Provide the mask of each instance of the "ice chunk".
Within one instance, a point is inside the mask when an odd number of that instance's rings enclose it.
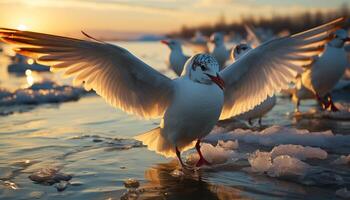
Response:
[[[261,152],[258,150],[256,151],[248,157],[248,161],[250,164],[253,172],[258,172],[262,173],[267,171],[272,165],[271,156],[269,152]]]
[[[222,164],[231,161],[235,161],[239,159],[240,158],[239,154],[232,150],[223,148],[223,147],[219,145],[219,143],[215,146],[212,145],[207,143],[202,143],[201,146],[201,151],[205,159],[212,164]],[[198,161],[199,157],[197,153],[193,153],[188,156],[187,161],[187,162],[192,163]],[[229,146],[228,143],[223,143],[228,146]]]
[[[7,90],[2,88],[0,91],[0,106],[19,104],[31,104],[52,103],[63,102],[68,101],[77,100],[85,93],[84,89],[70,86],[62,86],[55,83],[51,81],[45,81],[41,83],[34,83],[31,87],[23,89],[19,89],[13,92]]]
[[[350,135],[334,135],[331,131],[315,132],[311,132],[307,130],[301,130],[293,128],[284,127],[278,126],[273,126],[261,131],[258,131],[238,129],[228,132],[222,132],[220,133],[215,130],[205,138],[205,141],[212,143],[214,143],[219,140],[225,140],[223,141],[233,140],[237,140],[240,142],[251,143],[255,143],[260,144],[266,146],[275,146],[281,144],[296,144],[306,146],[320,147],[327,148],[337,148],[346,147],[346,148],[350,147]]]
[[[296,158],[294,158],[288,155],[282,155],[273,159],[273,163],[271,167],[267,170],[268,175],[272,177],[278,177],[301,176],[305,175],[307,171],[311,166],[306,163],[303,162]]]
[[[226,142],[222,140],[219,140],[217,146],[219,146],[227,150],[231,150],[238,149],[239,145],[238,141],[237,140],[231,141],[230,140]]]
[[[327,158],[327,152],[319,148],[309,147],[304,147],[300,145],[295,145],[289,144],[287,145],[280,145],[273,148],[271,152],[271,157],[274,158],[275,158],[281,155],[288,155],[297,158],[301,160],[305,160],[310,158],[325,159]]]
[[[342,188],[336,191],[336,196],[340,197],[344,199],[350,199],[350,191],[347,190],[347,188]]]
[[[304,175],[306,172],[310,167],[308,164],[303,162],[296,158],[294,158],[288,155],[280,155],[273,159],[272,160],[271,153],[269,152],[262,152],[258,150],[257,150],[248,157],[248,160],[251,166],[251,171],[256,172],[262,173],[267,172],[268,175],[272,177],[299,176]]]
[[[339,158],[333,161],[333,164],[341,165],[350,164],[350,154],[347,156],[343,156],[345,155],[340,156]]]

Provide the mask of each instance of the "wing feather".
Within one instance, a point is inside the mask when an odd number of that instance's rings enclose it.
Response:
[[[0,39],[5,42],[15,45],[15,51],[20,54],[34,58],[40,63],[51,66],[51,71],[57,71],[64,70],[64,76],[74,76],[73,83],[78,84],[83,83],[86,89],[93,89],[109,103],[115,107],[122,109],[128,113],[135,114],[143,118],[156,118],[163,115],[172,98],[174,88],[172,80],[171,80],[143,62],[126,50],[120,47],[110,44],[98,41],[90,41],[52,35],[33,32],[10,29],[0,28]]]
[[[340,18],[331,22],[315,28],[287,37],[278,38],[264,43],[256,48],[251,50],[245,55],[230,66],[221,71],[220,76],[225,80],[225,100],[220,119],[224,119],[235,116],[250,110],[264,101],[267,97],[272,96],[283,89],[287,89],[289,85],[295,78],[297,74],[302,72],[302,66],[306,66],[312,62],[312,57],[319,54],[324,48],[324,46],[329,40],[329,33],[339,29],[345,18]]]

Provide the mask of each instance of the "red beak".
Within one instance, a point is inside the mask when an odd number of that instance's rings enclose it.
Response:
[[[169,45],[169,42],[166,40],[162,40],[160,41],[162,44]]]
[[[225,86],[224,80],[220,77],[218,73],[217,72],[217,76],[213,76],[209,74],[206,74],[209,78],[223,90]]]

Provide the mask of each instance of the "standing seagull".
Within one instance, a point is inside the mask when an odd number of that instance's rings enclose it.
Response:
[[[160,127],[136,137],[153,150],[167,157],[177,156],[183,166],[180,152],[192,147],[194,143],[200,157],[196,165],[209,164],[203,157],[200,150],[200,139],[209,133],[219,118],[226,119],[244,112],[248,111],[276,92],[288,87],[289,82],[302,70],[298,65],[304,65],[312,61],[305,59],[318,53],[315,49],[316,45],[325,44],[328,37],[327,32],[335,31],[345,19],[341,18],[305,32],[271,41],[256,48],[219,73],[219,65],[213,57],[207,54],[198,54],[190,58],[186,63],[181,77],[171,80],[137,58],[127,50],[117,46],[99,41],[89,41],[33,32],[8,29],[0,29],[0,38],[5,42],[16,45],[15,51],[21,54],[32,57],[56,70],[64,70],[66,75],[73,75],[75,83],[83,83],[86,89],[92,88],[110,104],[129,113],[134,114],[146,119],[162,117]]]
[[[235,117],[236,119],[247,120],[249,124],[249,125],[253,125],[252,120],[258,118],[258,123],[260,126],[262,125],[261,120],[263,116],[267,113],[275,106],[276,102],[276,96],[274,95],[271,97],[269,97],[259,104],[252,109]],[[236,46],[231,53],[231,57],[236,61],[253,49],[250,45],[242,43],[243,44],[236,45]],[[255,41],[255,45],[258,46],[260,45],[260,40],[257,39],[259,38],[254,38],[256,39],[252,39]]]
[[[230,58],[230,51],[232,50],[227,49],[224,43],[224,35],[221,33],[217,32],[213,34],[212,35],[210,38],[210,42],[214,44],[214,46],[211,52],[210,53],[212,54],[219,64],[220,68],[220,70],[224,68],[227,60]]]
[[[178,40],[170,39],[166,40],[161,40],[161,44],[162,43],[168,46],[170,50],[170,53],[168,61],[168,67],[174,71],[178,76],[180,76],[183,70],[183,68],[186,62],[189,58],[188,56],[184,55],[181,44]]]
[[[298,89],[293,95],[293,99],[296,104],[296,109],[297,111],[300,103],[300,99],[304,99],[310,97],[310,92],[318,101],[323,107],[325,109],[329,108],[333,111],[338,111],[334,104],[330,95],[331,91],[342,77],[348,64],[347,58],[347,54],[344,48],[345,42],[350,41],[346,31],[342,29],[340,29],[329,35],[333,38],[327,44],[323,53],[320,57],[315,57],[313,62],[310,66],[310,68],[303,73],[301,77]]]

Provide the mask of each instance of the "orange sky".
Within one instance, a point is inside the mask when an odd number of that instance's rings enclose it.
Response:
[[[256,16],[270,16],[273,14],[290,14],[300,12],[307,10],[322,10],[338,8],[345,0],[325,0],[311,1],[297,0],[293,1],[261,0],[175,0],[147,0],[139,1],[131,0],[129,1],[123,0],[32,0],[0,0],[0,27],[17,28],[21,23],[30,30],[53,33],[68,34],[76,33],[82,30],[98,30],[107,31],[130,32],[164,33],[177,30],[184,24],[188,25],[192,25],[210,22],[214,23],[221,15],[225,15],[227,21],[239,20],[241,16],[255,15]]]

